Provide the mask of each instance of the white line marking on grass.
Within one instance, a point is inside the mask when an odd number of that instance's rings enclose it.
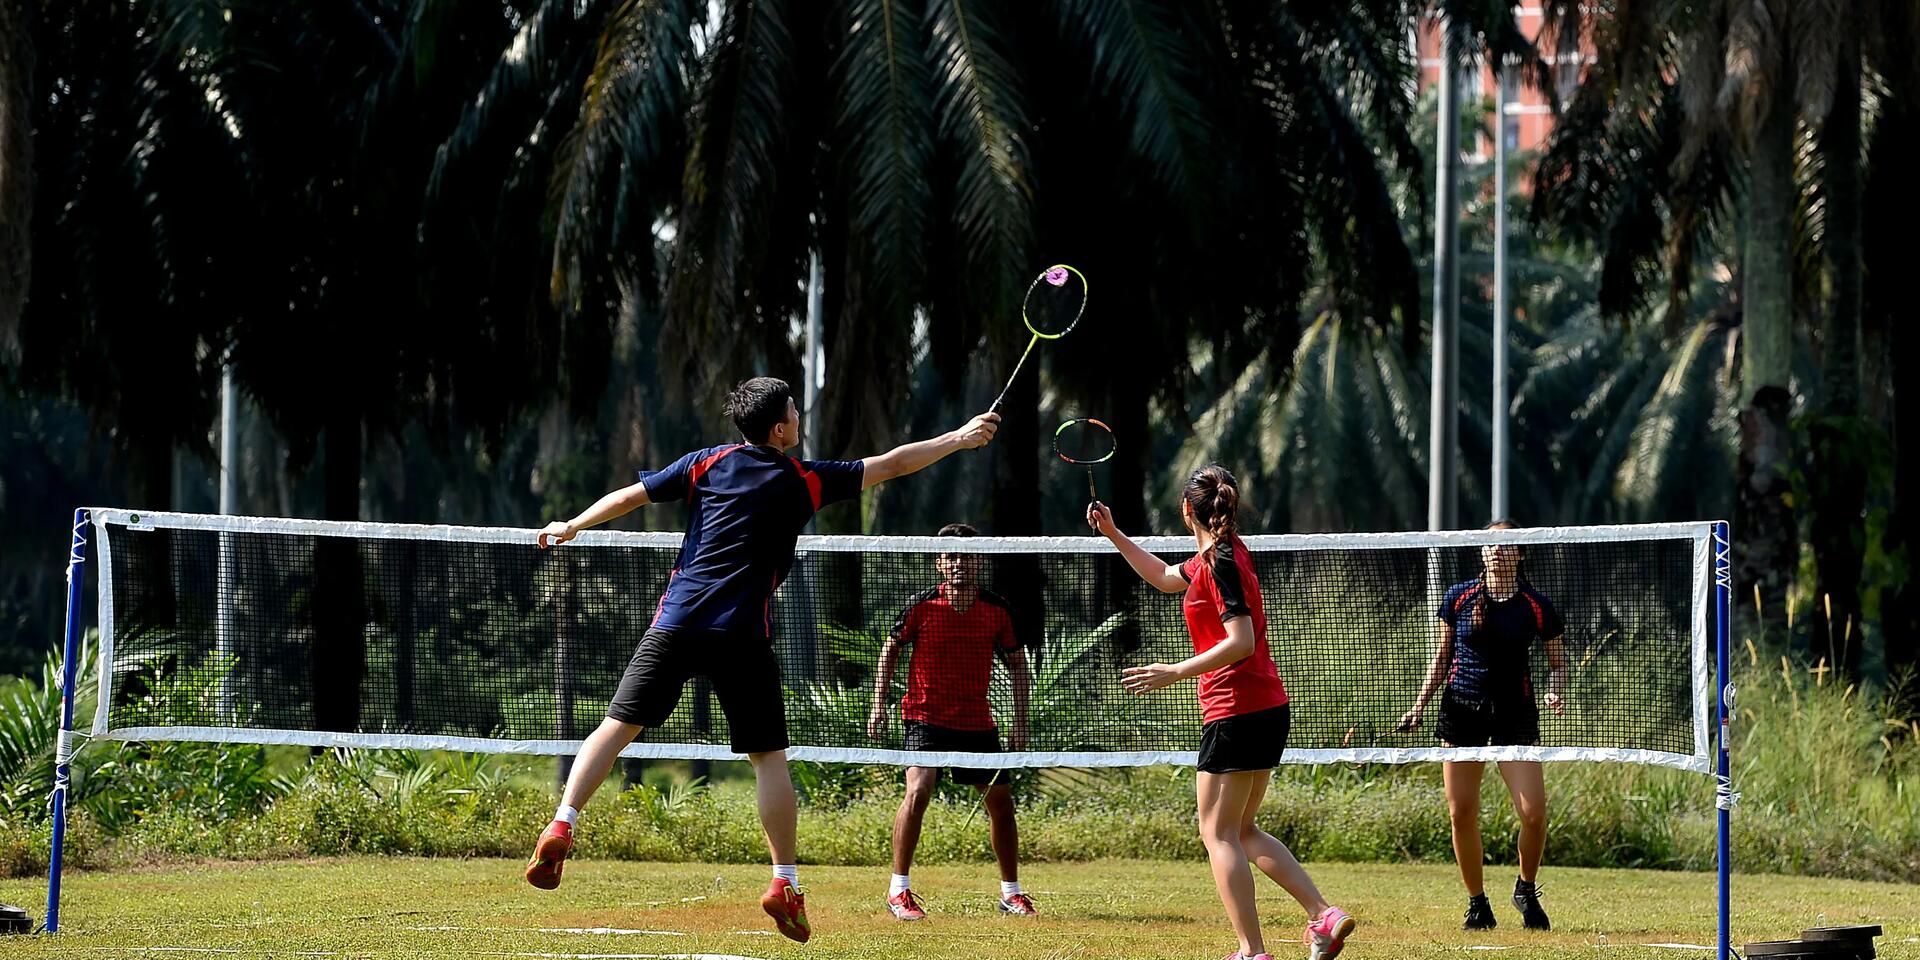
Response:
[[[337,957],[343,954],[327,952],[285,952],[266,948],[252,949],[193,947],[176,947],[161,946],[157,947],[86,947],[87,950],[141,953],[193,953],[216,954],[267,954],[304,957]]]
[[[482,932],[491,933],[514,932],[556,934],[685,937],[691,935],[685,932],[664,930],[631,929],[606,927],[584,928],[536,928],[502,927],[440,926],[415,926],[404,929],[415,932]]]
[[[1712,951],[1713,947],[1701,945],[1682,943],[1649,943],[1643,945],[1651,948]]]
[[[505,952],[501,953],[482,953],[478,955],[536,958],[547,960],[761,960],[757,958],[726,954],[583,954],[549,953]]]

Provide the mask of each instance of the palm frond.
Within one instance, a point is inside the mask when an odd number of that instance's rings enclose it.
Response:
[[[684,133],[681,110],[692,52],[691,27],[701,13],[689,0],[626,0],[607,17],[581,94],[578,115],[555,160],[550,188],[549,215],[555,225],[551,293],[554,301],[576,309],[585,302],[594,265],[605,261],[614,245],[616,227],[625,220],[661,208],[668,194],[660,175],[677,157]],[[635,197],[624,186],[629,182],[662,184]],[[627,236],[627,245],[637,245],[638,238]],[[627,217],[611,217],[625,207]]]
[[[1022,295],[1031,239],[1032,187],[1023,132],[1029,127],[1019,79],[1007,55],[1007,41],[994,17],[994,7],[979,0],[932,0],[927,7],[937,100],[937,126],[945,148],[955,153],[958,165],[952,205],[958,242],[972,301],[1003,317],[1009,316]],[[1011,348],[1011,337],[1001,333],[1003,347]]]
[[[543,115],[537,104],[557,97],[563,78],[571,77],[570,48],[579,42],[570,32],[582,20],[598,21],[604,13],[605,0],[596,0],[580,19],[572,15],[575,4],[566,0],[544,0],[509,36],[484,84],[466,104],[455,126],[437,150],[427,186],[429,200],[440,195],[450,167],[460,165],[485,137],[503,135],[517,139],[527,137],[533,131],[523,129],[504,131],[500,128],[523,120],[527,114]]]
[[[777,321],[784,331],[786,318],[760,315],[751,296],[768,240],[776,231],[776,207],[782,186],[777,175],[792,144],[791,113],[796,96],[796,39],[790,28],[788,3],[739,0],[730,4],[707,56],[693,109],[681,187],[676,255],[668,288],[668,316],[661,340],[670,385],[684,392],[689,386],[704,390],[728,372],[752,368],[762,330]]]
[[[1116,101],[1127,122],[1129,140],[1133,153],[1151,165],[1167,190],[1202,199],[1215,194],[1203,186],[1221,165],[1212,155],[1214,134],[1204,102],[1208,94],[1200,73],[1210,59],[1204,45],[1202,24],[1189,21],[1184,6],[1136,0],[1063,0],[1057,7],[1061,36],[1088,49],[1102,96]]]
[[[844,149],[840,154],[850,207],[854,254],[870,266],[868,297],[884,303],[897,322],[924,287],[926,249],[932,213],[931,173],[933,96],[920,12],[911,0],[850,0],[840,12],[847,39],[832,70],[836,87],[834,130]]]

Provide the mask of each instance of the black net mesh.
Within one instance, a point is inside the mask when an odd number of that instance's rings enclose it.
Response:
[[[110,527],[112,641],[109,728],[189,726],[531,740],[580,739],[599,721],[651,619],[676,557],[672,545],[573,545],[541,551],[528,540],[509,543],[324,536]],[[956,728],[1013,725],[1014,672],[1028,675],[1028,751],[1193,751],[1202,723],[1192,681],[1139,697],[1120,687],[1121,667],[1193,655],[1180,597],[1148,588],[1105,543],[1088,538],[1082,552],[994,553],[988,538],[943,538],[924,552],[822,549],[808,540],[771,606],[772,633],[793,745],[851,749],[902,746],[901,710]],[[1539,639],[1510,645],[1478,695],[1502,701],[1501,724],[1533,708],[1539,746],[1695,754],[1692,679],[1694,545],[1688,538],[1527,545],[1523,579],[1565,625],[1565,715],[1547,709],[1549,656]],[[1435,660],[1440,594],[1481,574],[1478,548],[1264,549],[1258,537],[1250,544],[1263,598],[1269,648],[1292,701],[1290,751],[1437,747],[1438,693],[1420,729],[1397,731]],[[643,734],[646,743],[727,745],[730,731],[708,679],[693,677],[667,722]],[[884,699],[890,721],[877,739],[867,732],[877,672],[894,636],[898,666]]]

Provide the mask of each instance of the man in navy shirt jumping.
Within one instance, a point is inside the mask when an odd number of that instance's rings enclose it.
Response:
[[[641,640],[598,728],[582,743],[554,820],[542,834],[525,873],[528,881],[543,890],[558,887],[579,810],[607,776],[620,752],[647,727],[658,726],[673,712],[687,679],[707,676],[728,722],[734,752],[747,755],[756,775],[758,809],[774,865],[774,877],[761,902],[783,935],[803,943],[812,935],[796,876],[796,803],[784,752],[789,746],[779,674],[771,642],[771,597],[792,566],[797,537],[812,515],[826,504],[854,498],[865,488],[919,471],[956,451],[990,443],[1001,417],[983,413],[958,430],[859,461],[801,461],[784,454],[799,443],[799,416],[787,382],[762,376],[742,382],[727,397],[725,411],[745,441],[691,452],[661,471],[642,473],[638,483],[609,493],[572,520],[548,524],[536,537],[541,548],[568,541],[581,531],[651,503],[685,502],[689,521],[677,563],[652,623]]]

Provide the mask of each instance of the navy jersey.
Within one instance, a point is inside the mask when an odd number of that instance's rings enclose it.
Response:
[[[688,505],[687,531],[677,562],[652,624],[657,628],[743,630],[771,636],[771,596],[790,571],[798,534],[820,506],[856,497],[862,489],[864,467],[862,461],[800,461],[769,447],[742,443],[708,448],[687,454],[663,470],[639,475],[653,504],[681,501]]]
[[[1562,637],[1565,623],[1546,597],[1530,584],[1520,583],[1517,590],[1503,601],[1491,598],[1481,578],[1457,584],[1446,593],[1437,616],[1452,629],[1454,637],[1452,662],[1447,683],[1456,694],[1475,699],[1531,698],[1530,650],[1533,644]]]

